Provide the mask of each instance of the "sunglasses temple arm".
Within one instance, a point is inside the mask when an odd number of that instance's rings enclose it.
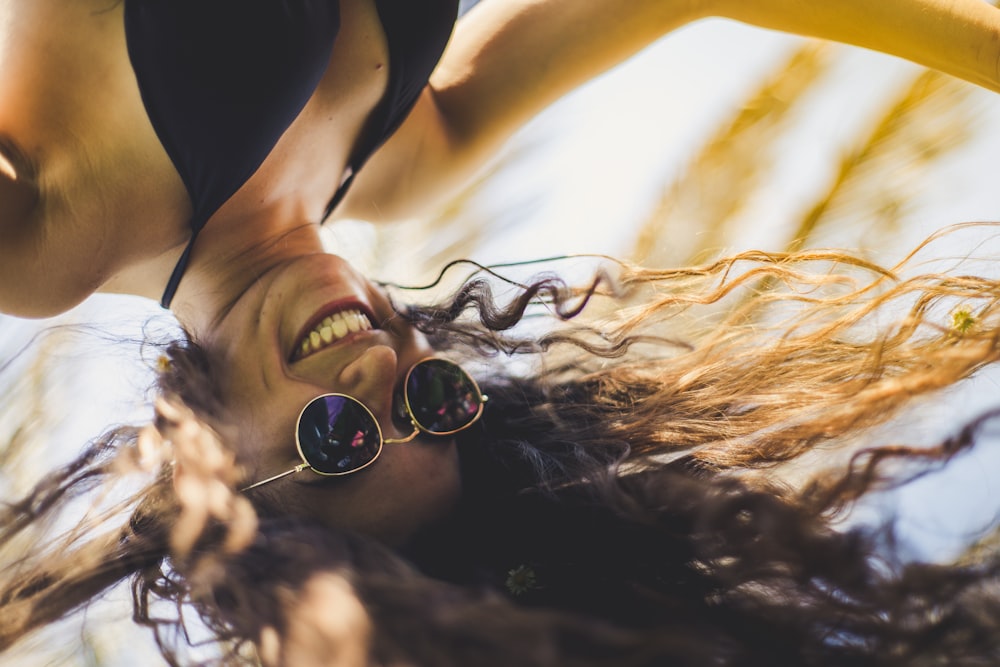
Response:
[[[255,483],[240,489],[240,492],[245,492],[295,473],[299,472],[309,467],[308,463],[302,463],[291,469],[279,474]]]

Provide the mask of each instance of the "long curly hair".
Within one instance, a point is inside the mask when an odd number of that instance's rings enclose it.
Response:
[[[151,628],[168,663],[298,664],[303,653],[344,665],[987,665],[1000,661],[999,557],[987,551],[951,564],[916,563],[894,557],[883,533],[833,528],[834,517],[867,494],[900,485],[971,447],[995,413],[974,417],[932,446],[876,441],[872,427],[995,361],[998,355],[1000,281],[960,271],[971,259],[942,272],[914,270],[933,237],[899,265],[887,268],[846,252],[744,253],[696,267],[656,271],[611,263],[580,287],[547,273],[503,288],[483,272],[467,277],[452,294],[429,305],[406,305],[395,290],[398,314],[429,335],[435,349],[471,367],[490,400],[482,421],[459,436],[464,491],[460,509],[399,550],[287,514],[277,493],[254,494],[251,523],[229,478],[230,506],[208,513],[196,534],[177,537],[186,499],[175,491],[177,458],[152,467],[139,490],[58,539],[44,530],[73,499],[98,494],[116,479],[149,469],[140,429],[115,429],[0,513],[0,544],[23,543],[0,577],[0,650],[80,607],[125,578],[132,582],[135,619]],[[190,341],[170,345],[159,389],[194,412],[160,410],[155,431],[168,433],[187,420],[225,422],[225,404],[213,389],[211,361]],[[219,645],[209,658],[184,652],[191,609]]]

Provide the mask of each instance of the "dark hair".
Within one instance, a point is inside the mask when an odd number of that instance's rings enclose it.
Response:
[[[398,309],[451,357],[484,369],[476,375],[491,401],[482,421],[459,437],[464,495],[460,510],[398,550],[284,513],[274,492],[253,497],[259,522],[251,532],[238,527],[238,509],[213,515],[187,543],[175,537],[179,507],[167,463],[129,504],[134,510],[125,525],[101,537],[58,543],[59,557],[43,561],[38,548],[0,583],[0,649],[75,608],[125,576],[132,576],[136,619],[153,627],[167,661],[181,663],[185,606],[192,605],[224,647],[221,663],[241,663],[255,646],[267,662],[293,663],[297,633],[331,620],[311,603],[311,586],[326,580],[347,599],[329,617],[349,619],[349,630],[313,628],[328,646],[355,647],[372,664],[467,665],[986,665],[1000,660],[1000,600],[995,589],[998,561],[993,555],[942,565],[898,561],[884,545],[891,533],[834,530],[829,519],[863,495],[901,483],[971,446],[993,412],[972,420],[933,448],[869,445],[852,453],[846,467],[815,470],[807,483],[793,484],[781,465],[824,443],[882,422],[920,396],[952,384],[997,358],[999,281],[950,273],[905,276],[905,266],[885,269],[844,253],[810,251],[792,254],[746,253],[700,267],[671,271],[626,269],[577,289],[550,275],[526,282],[511,298],[497,299],[490,281],[474,275],[441,304]],[[69,495],[85,493],[137,458],[135,430],[109,434],[0,517],[3,542],[48,517]],[[225,406],[211,386],[211,363],[192,342],[171,346],[161,382],[164,392],[195,411],[161,408],[157,431],[168,432],[185,419],[225,424]],[[543,331],[518,329],[539,302],[558,319]],[[532,363],[487,365],[484,360],[516,354]],[[176,604],[173,618],[150,612],[158,599]],[[887,326],[869,325],[885,312],[893,315]]]

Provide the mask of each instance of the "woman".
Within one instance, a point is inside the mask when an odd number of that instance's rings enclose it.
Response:
[[[373,408],[378,421],[388,433],[386,437],[390,439],[401,439],[409,434],[405,420],[394,428],[387,397],[390,393],[387,387],[393,382],[378,384],[368,381],[369,377],[401,376],[407,369],[411,357],[425,349],[419,336],[404,327],[397,334],[392,320],[381,330],[393,332],[391,344],[374,345],[371,349],[379,348],[383,350],[360,355],[352,370],[353,361],[334,367],[325,367],[326,361],[317,368],[309,365],[320,360],[307,352],[324,349],[322,343],[313,346],[311,331],[316,325],[311,321],[314,314],[325,317],[343,313],[340,317],[346,318],[347,311],[354,310],[364,313],[364,309],[359,307],[343,308],[343,303],[334,305],[329,316],[327,309],[331,303],[345,298],[359,306],[369,306],[362,302],[371,287],[363,283],[359,284],[357,278],[335,257],[318,255],[318,244],[314,243],[312,227],[301,227],[306,231],[299,232],[299,228],[283,231],[280,238],[289,243],[281,245],[254,245],[245,253],[228,261],[215,264],[208,262],[203,264],[204,270],[200,291],[197,285],[191,288],[191,295],[186,301],[190,306],[186,311],[181,303],[177,305],[177,312],[212,356],[213,360],[230,354],[251,356],[260,349],[290,366],[300,363],[306,364],[300,367],[306,369],[288,382],[279,376],[267,376],[267,366],[261,366],[254,357],[251,364],[213,364],[213,368],[221,375],[218,379],[220,385],[226,388],[226,404],[234,410],[245,409],[242,419],[232,419],[220,410],[225,419],[221,419],[219,429],[225,433],[225,424],[251,425],[252,429],[244,429],[234,440],[241,448],[246,441],[242,436],[251,432],[258,442],[268,443],[273,442],[267,429],[277,432],[282,430],[268,419],[269,415],[261,411],[261,405],[270,404],[270,394],[266,403],[258,403],[256,411],[239,407],[249,405],[249,401],[230,399],[237,391],[258,392],[255,396],[264,397],[263,391],[275,377],[282,379],[282,388],[278,394],[283,407],[274,410],[278,421],[285,422],[288,428],[283,431],[286,448],[280,454],[276,447],[272,449],[251,448],[241,452],[241,462],[249,469],[245,479],[233,480],[243,487],[261,479],[285,472],[289,468],[284,464],[290,461],[295,464],[297,460],[290,434],[296,432],[295,418],[301,407],[319,393],[326,393],[332,390],[351,394]],[[427,568],[442,567],[440,563],[426,564],[427,557],[422,555],[420,541],[414,538],[434,534],[434,530],[445,530],[437,524],[444,518],[451,519],[450,513],[455,504],[456,494],[454,473],[450,479],[435,470],[435,478],[428,481],[427,488],[417,490],[405,505],[403,509],[413,510],[414,516],[406,516],[401,526],[394,522],[392,514],[401,508],[388,505],[371,507],[374,502],[383,500],[387,496],[385,489],[391,487],[394,495],[401,490],[408,491],[408,487],[413,481],[424,482],[423,475],[402,475],[380,489],[365,480],[376,479],[371,475],[354,475],[351,480],[363,480],[354,484],[368,484],[368,496],[350,494],[350,512],[339,512],[332,519],[319,516],[310,517],[328,525],[335,524],[340,528],[352,526],[344,522],[352,521],[370,528],[381,543],[404,546],[413,551],[412,560],[424,564]],[[442,471],[454,470],[459,461],[447,441],[432,441],[428,438],[422,449],[417,446],[402,448],[388,447],[369,473],[378,473],[384,480],[383,471],[396,469],[397,473],[405,473],[404,465],[411,465],[419,472],[425,472],[426,468],[420,460],[411,457],[424,456],[438,466],[443,458],[452,464],[439,466]],[[596,465],[604,466],[610,461],[616,461],[622,450],[613,445],[622,443],[613,441],[610,454],[599,452],[590,456],[595,460],[589,460],[583,455],[583,462],[575,470],[555,455],[555,467],[544,466],[542,471],[559,470],[560,465],[570,468],[568,472],[539,480],[535,471],[522,473],[529,481],[527,482],[521,477],[516,465],[509,464],[518,475],[507,481],[516,490],[528,483],[532,485],[563,487],[568,482],[595,475]],[[605,649],[625,644],[628,639],[605,627],[585,625],[578,627],[573,637],[577,637],[581,631],[591,633],[597,643],[604,642]],[[285,493],[298,478],[292,477],[260,488],[247,491],[247,497],[273,492],[279,494]],[[266,638],[272,636],[267,630],[269,621],[241,635],[259,642],[263,650],[272,645]],[[524,573],[534,569],[527,563],[521,563],[511,568],[507,572],[522,572],[521,581],[506,589],[534,588],[529,583],[534,577]],[[520,632],[530,634],[529,629],[538,625],[540,618],[531,615],[520,617],[523,622],[511,624]],[[254,264],[250,259],[265,267],[276,264],[274,270],[266,273],[261,281],[255,281],[249,289],[244,289],[252,276],[256,278],[258,274],[254,272]],[[164,550],[163,529],[154,521],[154,537],[159,530],[155,540],[155,549]],[[554,634],[548,633],[535,638],[533,646],[545,647],[546,642],[554,641]],[[285,530],[285,526],[268,523],[263,535],[278,534]],[[263,329],[268,339],[261,341],[253,341],[251,332]],[[182,284],[181,293],[185,289],[182,285],[196,279],[196,262]],[[532,397],[531,388],[516,387],[511,393]],[[364,510],[376,509],[375,515],[370,514],[366,517],[357,518],[356,511],[359,507]],[[562,621],[553,620],[549,626],[542,624],[546,631],[562,627]],[[497,396],[502,396],[502,387],[487,390],[495,402]],[[302,506],[311,505],[308,496],[309,487],[306,481],[304,492],[308,493],[305,499],[297,502]],[[306,342],[300,333],[308,333],[310,348],[305,351],[300,343]],[[824,28],[843,30],[837,23],[824,21]],[[632,600],[623,600],[614,609],[620,611],[625,609]],[[293,538],[270,543],[270,548],[286,543],[294,543]],[[255,500],[259,505],[260,511],[266,515],[268,506],[262,500]],[[302,281],[315,277],[318,287],[312,288]],[[268,322],[269,327],[256,327],[257,316]],[[521,516],[534,516],[533,508],[521,509]],[[567,454],[571,464],[577,453],[571,446]],[[291,259],[285,264],[281,264],[282,252],[288,252]],[[622,502],[628,502],[635,494],[634,490],[622,497]],[[260,239],[272,240],[271,236],[265,235],[256,239],[253,243],[266,243]],[[318,553],[326,554],[326,549],[336,549],[336,546],[324,546]],[[577,389],[571,384],[568,390],[570,399],[574,398],[572,392]],[[344,486],[323,488],[335,493]],[[619,564],[608,560],[605,568],[612,568]],[[316,527],[311,523],[305,530],[308,535]],[[287,581],[286,572],[277,576],[280,581]],[[288,343],[288,357],[280,356]],[[247,384],[241,380],[240,373],[246,373],[242,378],[254,381]],[[65,605],[67,600],[71,602],[75,599],[71,595],[59,604]],[[65,589],[52,588],[58,597]],[[510,401],[500,400],[496,405],[510,405]],[[302,573],[312,573],[312,568],[302,567]],[[270,567],[273,563],[273,557],[263,560]],[[322,342],[330,342],[324,340],[321,326],[318,334]],[[268,544],[263,544],[264,554],[270,553]],[[299,403],[288,410],[284,403]],[[706,645],[699,644],[698,651],[707,651]],[[290,327],[293,332],[287,335],[287,342],[284,331]],[[45,595],[44,586],[34,592]],[[279,585],[275,589],[268,588],[269,594],[281,589]],[[584,571],[601,573],[600,569],[588,569]],[[572,589],[571,585],[563,584],[562,590]],[[249,369],[257,369],[257,377],[251,374]],[[629,619],[614,618],[616,624]],[[598,628],[607,630],[607,635],[597,632]],[[406,463],[401,457],[410,457],[411,463]],[[123,541],[130,548],[131,537]],[[567,626],[566,633],[573,633],[572,626]],[[300,350],[301,358],[296,357],[296,346]],[[525,455],[528,459],[533,458],[529,449]],[[370,308],[374,311],[380,306],[373,303]],[[530,433],[539,430],[536,426],[531,426]],[[796,25],[807,25],[801,18]],[[204,240],[204,235],[196,247],[200,248]],[[598,419],[595,414],[590,412],[590,419]],[[186,540],[178,538],[180,545],[184,545]],[[322,538],[316,538],[316,544],[322,544]],[[465,524],[458,524],[468,528],[469,522],[467,518]],[[660,659],[665,654],[653,652]],[[408,598],[405,603],[412,603],[414,598]],[[276,360],[271,366],[280,368]],[[495,495],[487,494],[487,499],[493,499]],[[527,566],[528,570],[520,570],[521,565]],[[328,503],[336,510],[338,504]],[[262,620],[254,617],[253,622],[258,623]],[[941,33],[937,30],[932,30],[935,36]],[[366,542],[365,549],[374,546]],[[228,610],[224,609],[219,613],[223,616]],[[37,617],[44,621],[45,613]],[[421,590],[418,584],[412,591]],[[567,443],[574,443],[573,439],[566,439]],[[359,322],[359,328],[364,329],[364,324]],[[471,631],[472,627],[466,627],[464,631]],[[421,504],[428,496],[429,502]],[[518,408],[515,402],[515,409],[523,409],[523,405]],[[385,570],[394,571],[388,565]],[[370,324],[374,318],[367,317]],[[456,530],[448,535],[462,532]],[[192,261],[196,260],[196,255],[192,255]],[[545,587],[551,587],[552,583],[547,583]],[[182,472],[179,479],[185,479]],[[324,360],[333,356],[325,355]],[[138,521],[137,526],[141,526],[142,521]],[[603,531],[597,535],[607,535]],[[601,481],[599,474],[595,479]],[[977,5],[977,11],[983,7]],[[176,591],[167,591],[170,595]],[[230,304],[235,297],[235,304]],[[837,555],[844,555],[839,550]],[[333,584],[335,591],[338,584]],[[291,292],[289,286],[295,287]],[[253,345],[259,346],[255,351]],[[545,458],[547,464],[552,462]],[[27,599],[21,596],[20,601]],[[442,518],[442,508],[445,512]],[[291,559],[287,562],[297,562]],[[333,329],[332,323],[328,328]],[[221,326],[217,320],[221,319]],[[709,624],[704,627],[713,627]]]
[[[321,251],[315,224],[334,214],[371,220],[408,218],[441,198],[478,168],[517,127],[554,99],[679,26],[706,16],[725,16],[768,27],[843,41],[894,53],[996,90],[997,10],[978,0],[894,0],[874,6],[861,0],[819,7],[780,0],[746,3],[723,0],[646,0],[623,9],[613,1],[484,2],[465,18],[442,56],[458,4],[453,0],[417,4],[399,1],[285,2],[219,0],[209,3],[154,0],[18,3],[4,2],[0,127],[0,311],[34,318],[62,312],[97,290],[132,293],[162,300],[196,336],[257,278],[291,257]]]
[[[614,2],[550,2],[540,3],[484,3],[466,16],[431,80],[400,129],[362,171],[368,148],[390,131],[361,131],[362,124],[380,126],[386,103],[370,111],[388,83],[351,73],[385,60],[374,39],[380,17],[386,28],[408,25],[386,6],[357,3],[356,15],[343,5],[329,63],[310,98],[271,150],[258,144],[262,166],[244,183],[228,169],[231,151],[218,148],[203,177],[193,169],[206,155],[175,143],[191,137],[184,110],[157,111],[156,95],[170,93],[173,79],[159,81],[163,45],[139,40],[179,3],[125,3],[101,13],[83,3],[65,23],[84,41],[76,25],[96,25],[118,37],[101,36],[99,54],[122,83],[115,96],[133,100],[126,119],[115,120],[115,127],[142,126],[132,137],[102,126],[95,148],[83,147],[89,165],[105,165],[117,175],[99,175],[109,188],[81,186],[84,191],[115,193],[88,221],[87,205],[70,196],[71,208],[38,199],[30,210],[54,219],[58,210],[72,211],[75,233],[51,234],[52,221],[12,226],[24,240],[0,245],[13,259],[3,264],[1,305],[24,314],[51,312],[85,296],[103,280],[103,288],[159,297],[163,285],[169,284],[164,300],[213,362],[218,390],[247,432],[240,434],[247,443],[272,442],[291,431],[300,406],[317,394],[336,391],[359,396],[385,424],[391,389],[427,347],[417,338],[402,337],[349,363],[316,352],[324,346],[322,320],[339,312],[360,311],[371,326],[380,325],[390,313],[383,299],[340,258],[325,253],[316,224],[343,194],[338,213],[366,218],[410,216],[481,162],[523,121],[559,95],[681,24],[709,15],[724,15],[759,24],[882,48],[993,86],[988,37],[1000,26],[1000,12],[976,0],[955,4],[902,2],[876,9],[863,2],[817,9],[794,3],[664,3],[632,3],[626,13]],[[221,9],[192,40],[210,55],[228,15]],[[99,159],[100,145],[119,137],[136,161]],[[248,13],[250,23],[270,27],[278,22],[264,3]],[[54,183],[48,192],[57,201],[68,191],[43,174],[45,165],[36,159],[37,181]],[[202,127],[206,142],[234,122],[227,116]],[[349,84],[360,86],[367,86],[368,102],[348,105]],[[227,144],[239,145],[247,131],[237,122]],[[209,84],[236,68],[228,57],[222,74],[209,69]],[[24,82],[59,80],[30,69]],[[135,174],[145,174],[162,186],[151,192]],[[141,156],[158,155],[158,168],[141,167]],[[52,126],[83,138],[87,127]],[[35,42],[54,28],[47,21],[35,29]],[[73,179],[99,177],[84,170],[67,170]],[[405,496],[372,492],[406,506]],[[302,350],[313,329],[321,340]],[[276,462],[260,461],[261,472],[270,472]],[[75,143],[48,141],[52,151]],[[150,216],[170,216],[171,223],[151,221]],[[170,168],[180,166],[182,189]],[[31,31],[16,31],[31,46]],[[332,193],[347,168],[352,174]],[[266,103],[250,96],[249,108]],[[109,229],[95,236],[97,221]],[[73,61],[94,63],[98,55]],[[41,135],[30,144],[47,145]],[[261,87],[272,98],[271,84]]]
[[[7,648],[125,578],[132,578],[136,619],[152,627],[168,661],[283,664],[556,665],[851,665],[990,664],[1000,656],[996,553],[943,565],[897,562],[881,531],[834,531],[830,516],[871,493],[901,483],[973,445],[993,413],[956,426],[955,435],[925,450],[880,441],[868,429],[923,395],[956,382],[998,358],[1000,281],[963,272],[915,273],[919,258],[887,270],[842,253],[807,251],[791,255],[747,254],[672,272],[605,268],[591,285],[572,290],[553,277],[532,280],[506,300],[493,299],[489,283],[474,277],[437,306],[395,308],[373,296],[373,309],[386,328],[329,346],[326,355],[366,359],[377,371],[389,356],[406,366],[428,352],[451,360],[403,385],[399,398],[361,378],[342,390],[305,397],[287,431],[254,443],[245,439],[262,416],[220,405],[211,363],[194,347],[174,347],[161,382],[171,402],[160,402],[155,430],[112,432],[0,517],[3,543],[31,538],[0,580],[0,646]],[[794,471],[777,464],[854,433],[867,447],[850,461],[793,486]],[[97,508],[62,538],[33,533],[92,491],[96,500],[117,497],[115,482],[134,482],[136,473],[149,484],[105,515]],[[222,644],[209,657],[185,645],[205,630],[191,620],[191,606]],[[546,327],[511,328],[536,301],[555,315]],[[417,426],[441,434],[403,443]],[[528,363],[506,364],[496,352],[522,355]],[[453,363],[476,370],[474,384]],[[434,422],[451,410],[459,422]]]

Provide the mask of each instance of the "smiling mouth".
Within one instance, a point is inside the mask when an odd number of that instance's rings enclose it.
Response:
[[[367,314],[358,309],[349,309],[329,314],[311,329],[305,332],[295,347],[292,360],[297,361],[335,344],[353,334],[364,331],[369,331],[375,328]]]

